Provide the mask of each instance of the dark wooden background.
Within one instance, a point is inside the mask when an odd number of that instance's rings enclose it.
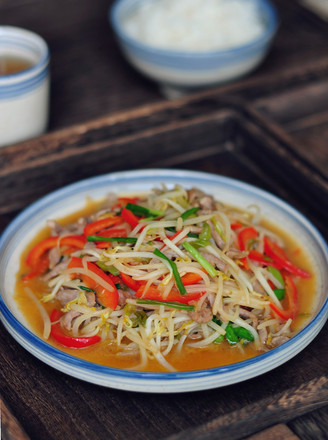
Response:
[[[328,166],[328,23],[304,8],[295,0],[275,0],[280,18],[280,27],[270,54],[257,71],[238,82],[198,93],[173,101],[166,101],[157,86],[134,71],[121,56],[108,23],[107,14],[111,2],[102,0],[1,0],[0,5],[1,24],[20,26],[37,32],[47,40],[51,54],[51,115],[49,129],[44,136],[0,149],[0,229],[4,228],[19,211],[42,195],[73,181],[106,172],[147,167],[173,167],[207,171],[240,179],[268,190],[289,202],[311,219],[327,240]],[[221,389],[178,395],[146,395],[102,388],[65,376],[32,357],[12,339],[1,324],[0,329],[0,371],[2,430],[4,439],[60,440],[64,438],[81,439],[208,439],[326,439],[328,430],[327,324],[309,347],[285,365],[256,379]]]

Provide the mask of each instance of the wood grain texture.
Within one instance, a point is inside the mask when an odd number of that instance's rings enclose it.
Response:
[[[23,430],[18,420],[14,417],[1,396],[0,397],[0,413],[1,429],[0,431],[2,440],[29,440],[29,438]]]
[[[244,440],[299,440],[299,437],[294,434],[285,424],[279,424],[277,425],[272,427],[264,430],[247,438],[247,439]]]
[[[194,393],[169,395],[133,393],[118,391],[92,385],[65,375],[45,365],[30,355],[13,340],[6,352],[0,351],[1,370],[5,376],[1,378],[1,389],[14,413],[31,439],[41,440],[71,438],[91,439],[95,440],[112,439],[127,440],[131,438],[131,431],[135,440],[162,438],[190,429],[196,432],[198,426],[214,426],[218,417],[227,425],[232,422],[231,435],[240,433],[238,439],[276,423],[281,417],[285,422],[287,417],[299,416],[303,410],[310,411],[321,405],[326,405],[327,395],[319,389],[321,384],[326,390],[326,382],[318,379],[326,367],[324,352],[320,354],[320,341],[316,341],[300,355],[290,361],[287,368],[283,366],[261,377],[221,389]],[[8,337],[0,325],[0,347],[2,351]],[[252,412],[261,413],[261,408],[265,417],[254,417]],[[278,382],[280,390],[279,395],[276,391]],[[320,338],[328,337],[325,331]],[[14,368],[19,363],[20,369]]]
[[[43,142],[48,142],[42,138],[41,144],[34,143],[27,149],[29,158],[18,153],[21,145],[9,149],[2,157],[4,165],[0,173],[0,180],[3,193],[6,197],[6,204],[1,205],[2,212],[9,212],[13,209],[17,209],[52,190],[80,179],[116,170],[140,168],[148,166],[176,156],[178,144],[181,154],[180,160],[183,161],[186,153],[191,153],[214,142],[218,148],[229,131],[229,120],[228,113],[224,111],[215,117],[206,118],[202,117],[194,118],[193,124],[177,121],[158,127],[151,128],[151,118],[149,118],[149,127],[143,132],[120,137],[115,134],[116,126],[102,126],[94,131],[85,132],[84,137],[77,139],[73,136],[61,142],[59,138],[52,137],[49,141],[53,148],[49,148],[47,154],[38,154]],[[225,128],[220,133],[219,126],[224,124]],[[15,190],[15,199],[9,196]]]
[[[4,328],[0,325],[0,383],[1,389],[14,413],[30,437],[39,440],[60,440],[64,437],[100,440],[109,438],[123,440],[131,438],[131,431],[136,440],[168,437],[189,430],[197,432],[199,426],[211,426],[218,417],[225,433],[228,425],[232,427],[228,434],[242,437],[258,431],[280,420],[295,419],[303,410],[307,412],[326,404],[326,394],[311,392],[311,388],[305,388],[309,403],[299,398],[299,404],[290,405],[296,392],[301,396],[304,384],[317,384],[317,379],[325,375],[328,358],[322,341],[327,340],[327,326],[321,331],[320,336],[307,349],[283,366],[261,377],[222,389],[187,394],[169,396],[157,394],[145,395],[101,388],[64,375],[43,364],[27,353],[12,339],[7,344],[8,336]],[[328,237],[327,222],[308,205],[298,188],[306,177],[301,170],[307,167],[288,146],[288,139],[281,139],[276,127],[260,118],[254,109],[223,108],[200,116],[196,114],[187,105],[177,109],[172,122],[160,124],[160,117],[155,117],[156,123],[152,129],[130,132],[128,136],[115,136],[103,145],[100,141],[82,146],[93,155],[96,151],[104,154],[91,160],[103,160],[108,149],[115,170],[124,164],[125,156],[129,154],[132,162],[142,159],[139,163],[145,166],[155,159],[159,162],[163,160],[162,153],[167,152],[165,159],[170,166],[209,171],[241,179],[270,191],[290,202],[315,222],[324,235]],[[64,177],[63,168],[57,166],[58,162],[44,160],[40,167],[38,160],[32,157],[28,173],[32,174],[33,168],[39,177],[44,171]],[[73,143],[68,152],[67,170],[74,156],[80,169],[84,162],[81,157],[90,165],[89,155],[77,154],[81,150]],[[289,171],[282,182],[277,177],[284,158]],[[258,422],[254,414],[258,414],[266,407],[266,417]],[[67,150],[59,148],[58,157],[63,156],[63,164]],[[24,179],[24,168],[17,175]],[[197,102],[194,107],[202,107],[203,103]],[[73,177],[82,171],[75,169]],[[148,158],[148,151],[156,152]],[[277,383],[281,394],[277,395]],[[287,409],[283,404],[285,395]],[[127,122],[133,126],[133,120]]]
[[[185,166],[186,162],[211,156],[227,150],[243,157],[252,166],[262,166],[265,171],[262,178],[269,178],[271,186],[276,184],[275,179],[286,185],[286,192],[293,186],[298,198],[305,200],[316,208],[320,207],[321,211],[325,215],[328,202],[328,181],[324,173],[313,173],[310,161],[306,161],[287,135],[275,123],[266,121],[258,111],[235,100],[223,99],[201,95],[185,100],[162,105],[149,105],[125,114],[121,113],[84,124],[80,124],[33,140],[6,148],[0,152],[0,183],[6,204],[0,205],[0,212],[5,213],[20,209],[48,192],[80,179],[113,171],[149,167]],[[299,178],[306,182],[307,192],[300,191]],[[15,191],[15,197],[10,196]]]
[[[288,423],[293,431],[303,439],[306,440],[327,440],[328,424],[328,413],[327,406],[316,411],[312,411],[308,413],[296,418]]]
[[[307,161],[317,168],[318,171],[327,178],[328,176],[328,151],[327,147],[328,137],[328,81],[325,77],[307,84],[300,88],[291,89],[278,93],[274,96],[262,97],[254,103],[260,111],[280,125],[290,136],[299,152]]]
[[[294,418],[296,413],[301,415],[310,411],[328,404],[328,380],[327,376],[322,376],[304,384],[297,388],[291,388],[286,392],[273,395],[232,413],[216,418],[205,424],[196,428],[187,430],[175,435],[169,437],[165,440],[181,440],[187,438],[191,440],[203,440],[207,439],[230,440],[240,439],[241,429],[244,435],[248,435],[267,427],[274,421],[275,423],[284,422]]]

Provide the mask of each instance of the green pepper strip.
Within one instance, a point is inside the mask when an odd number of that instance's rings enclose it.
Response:
[[[162,211],[151,209],[146,208],[140,205],[135,204],[131,203],[127,203],[125,208],[129,210],[138,216],[153,217],[159,217],[164,215],[164,212]]]
[[[239,342],[239,339],[236,333],[235,334],[235,329],[233,328],[231,323],[229,322],[225,329],[226,333],[225,335],[227,340],[228,340],[229,344],[231,345],[235,344]]]
[[[136,317],[137,318],[130,318],[132,322],[133,325],[131,326],[136,327],[140,324],[144,327],[146,326],[147,316],[145,312],[143,311],[135,311],[134,313]]]
[[[217,220],[216,220],[214,216],[212,219],[212,223],[213,223],[216,230],[223,240],[225,240],[225,235],[224,237],[223,231],[220,225]]]
[[[218,344],[222,342],[225,338],[225,335],[222,334],[216,338],[213,342],[214,344]],[[222,324],[221,320],[217,319],[216,316],[213,315],[212,321],[220,326],[222,325]]]
[[[184,304],[176,302],[161,301],[157,300],[138,299],[136,304],[140,304],[159,305],[163,305],[172,308],[180,309],[189,311],[193,311],[194,310],[194,306],[192,305]]]
[[[167,261],[170,265],[171,269],[172,269],[176,284],[181,295],[185,295],[187,292],[185,287],[182,282],[180,275],[177,268],[176,264],[165,255],[158,249],[155,249],[153,253],[158,257],[163,259]]]
[[[190,232],[186,235],[191,238],[197,238],[198,240],[199,236],[199,235],[195,233]],[[165,229],[171,232],[176,233],[176,228],[172,227],[169,227],[165,228]]]
[[[273,289],[273,291],[275,294],[278,300],[282,300],[285,296],[286,291],[284,290],[286,289]]]
[[[282,275],[280,271],[276,268],[272,266],[267,266],[267,270],[279,281],[282,286],[285,286],[285,283]]]
[[[199,238],[198,234],[190,232],[187,234],[188,237],[193,238],[197,238],[198,239]]]
[[[254,337],[250,331],[242,327],[233,327],[231,322],[229,322],[225,330],[226,330],[226,338],[228,341],[230,345],[232,345],[239,342],[240,339],[244,339],[248,341],[254,341]]]
[[[137,242],[137,238],[133,237],[110,237],[94,236],[90,235],[92,236],[87,236],[87,240],[90,241],[96,241],[105,242],[103,241],[112,242],[116,242],[131,243],[135,243]]]
[[[210,276],[215,277],[218,273],[217,271],[209,261],[201,255],[199,251],[192,246],[189,242],[183,242],[182,244],[183,246],[192,256],[206,271]]]
[[[272,266],[268,266],[267,269],[280,283],[283,286],[285,286],[285,282],[281,273],[278,269]],[[278,289],[273,289],[273,291],[278,299],[278,300],[282,300],[285,296],[286,290],[285,292],[285,288],[276,288]]]
[[[217,337],[213,342],[213,343],[218,344],[222,342],[223,342],[224,338],[225,340],[225,335],[221,335]]]
[[[81,288],[80,289],[85,291],[92,292],[96,294],[95,290],[84,286],[82,285],[81,285],[77,287]]]
[[[233,329],[238,338],[243,339],[250,341],[254,341],[254,337],[250,331],[242,327],[234,327]]]
[[[212,342],[216,343],[220,343],[226,338],[231,346],[232,345],[236,343],[241,339],[244,339],[250,341],[254,341],[254,337],[250,331],[244,328],[239,326],[237,327],[233,327],[231,322],[229,322],[225,329],[226,333],[225,335],[221,335]],[[222,322],[218,320],[214,315],[212,321],[221,326]]]
[[[201,208],[197,207],[193,207],[195,208],[191,208],[182,213],[180,217],[184,220],[185,220],[196,213],[197,213],[197,211]]]
[[[165,229],[171,232],[176,233],[177,232],[176,228],[172,227],[169,227],[165,228]]]
[[[210,227],[208,223],[204,223],[202,230],[199,236],[199,239],[193,242],[192,244],[197,246],[204,247],[208,245],[211,238],[211,231]]]
[[[221,320],[219,320],[214,314],[212,320],[212,321],[218,325],[221,326],[222,324]]]
[[[116,276],[120,275],[120,271],[113,266],[109,266],[105,264],[105,262],[98,261],[96,264],[97,264],[97,266],[105,272],[108,272],[115,276]]]

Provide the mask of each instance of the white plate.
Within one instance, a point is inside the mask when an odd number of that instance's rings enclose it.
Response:
[[[38,201],[23,211],[6,229],[0,239],[0,313],[1,319],[9,333],[27,350],[42,361],[58,370],[74,377],[99,385],[124,390],[165,393],[203,390],[224,386],[246,380],[269,371],[287,361],[304,349],[315,337],[322,328],[328,317],[328,248],[323,238],[313,225],[301,214],[292,207],[274,196],[257,188],[239,181],[211,174],[190,171],[151,169],[138,171],[114,173],[85,180],[56,191]],[[40,228],[44,226],[47,219],[62,217],[83,207],[87,196],[98,199],[110,192],[135,192],[146,191],[163,183],[170,186],[179,184],[186,188],[194,186],[214,195],[217,199],[243,208],[253,203],[259,205],[264,216],[281,225],[295,236],[308,249],[318,273],[317,297],[312,321],[288,342],[266,353],[245,361],[222,367],[188,372],[172,373],[153,373],[129,371],[106,367],[85,361],[66,354],[45,342],[34,334],[13,299],[16,273],[21,253]]]

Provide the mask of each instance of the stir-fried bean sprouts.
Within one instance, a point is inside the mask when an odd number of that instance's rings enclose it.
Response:
[[[110,196],[108,207],[84,220],[84,234],[75,236],[71,246],[61,246],[62,236],[69,243],[74,224],[60,232],[55,246],[61,258],[37,276],[47,281],[41,301],[51,305],[60,315],[54,322],[28,286],[26,292],[39,310],[44,322],[44,339],[52,338],[69,347],[70,338],[76,338],[75,344],[101,343],[108,347],[116,347],[118,356],[131,356],[131,369],[147,369],[148,359],[156,359],[165,371],[176,371],[167,359],[171,352],[183,356],[183,348],[198,349],[226,344],[242,349],[251,343],[256,350],[264,351],[273,347],[277,337],[291,338],[292,334],[291,326],[297,314],[298,307],[294,282],[297,276],[311,276],[300,269],[294,273],[266,253],[269,240],[284,248],[284,241],[277,233],[267,229],[261,222],[259,206],[253,206],[248,210],[222,205],[211,196],[195,188],[187,190],[177,185],[170,190],[164,186],[147,195],[128,199]],[[28,259],[46,257],[49,248],[32,250]],[[144,218],[133,212],[146,212]],[[102,237],[115,237],[106,242]]]

